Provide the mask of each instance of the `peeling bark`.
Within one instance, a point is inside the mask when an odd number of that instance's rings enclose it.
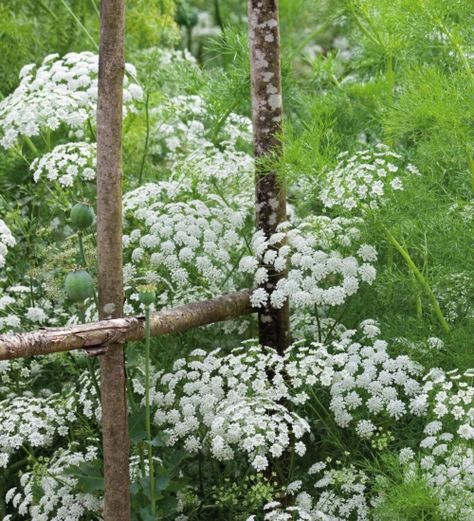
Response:
[[[99,306],[99,319],[118,318],[123,315],[122,223],[122,132],[123,86],[125,62],[124,57],[124,0],[101,0],[97,119],[97,223]],[[123,343],[112,342],[100,362],[101,380],[102,427],[104,461],[105,496],[104,501],[104,521],[131,521],[129,463],[128,411],[126,395],[126,376]]]
[[[262,230],[267,238],[275,232],[278,225],[286,221],[286,196],[284,187],[277,180],[275,172],[267,170],[262,160],[280,152],[281,144],[278,139],[282,129],[282,99],[280,57],[280,42],[278,12],[278,4],[276,0],[249,0],[248,5],[252,98],[252,114],[256,163],[256,225],[258,230]],[[289,345],[289,316],[288,303],[281,309],[273,309],[269,304],[259,310],[259,338],[261,344],[274,348],[282,354]],[[272,270],[269,274],[269,280],[261,286],[271,294],[280,278],[286,276],[285,272],[279,273]]]
[[[127,317],[58,328],[48,328],[29,333],[0,335],[0,361],[44,355],[81,349],[87,349],[105,346],[123,345],[129,341],[137,341],[145,339],[145,322],[143,317]],[[233,319],[253,312],[249,299],[250,291],[245,290],[208,300],[184,305],[175,308],[153,313],[151,317],[151,336],[157,336],[171,334],[222,321]]]

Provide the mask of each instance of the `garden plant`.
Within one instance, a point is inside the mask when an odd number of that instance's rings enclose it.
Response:
[[[0,8],[0,421],[0,521],[471,521],[474,517],[474,197],[474,5],[467,0],[4,0]]]

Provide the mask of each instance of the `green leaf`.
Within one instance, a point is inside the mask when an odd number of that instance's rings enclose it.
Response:
[[[137,444],[145,440],[146,436],[145,412],[145,408],[143,407],[134,412],[130,417],[129,422],[129,432],[130,440],[132,444]]]
[[[81,492],[88,493],[97,494],[98,491],[104,491],[104,479],[102,473],[102,462],[99,460],[95,460],[91,462],[84,462],[78,465],[70,466],[65,472],[65,473],[78,479],[77,487]]]

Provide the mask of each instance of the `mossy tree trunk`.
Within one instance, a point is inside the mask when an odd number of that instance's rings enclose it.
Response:
[[[275,171],[268,167],[268,158],[280,154],[281,146],[279,139],[282,129],[282,100],[278,4],[276,0],[248,0],[248,9],[250,50],[252,97],[252,114],[254,137],[254,146],[256,162],[256,225],[258,230],[262,230],[267,238],[275,232],[279,224],[286,221],[286,196],[284,186],[278,182]],[[282,309],[273,309],[269,303],[258,311],[260,344],[274,348],[281,353],[289,346],[289,311],[287,302]],[[262,285],[271,295],[280,277],[286,276],[284,272],[269,271],[269,280]]]
[[[122,115],[124,68],[124,0],[102,0],[100,14],[99,74],[98,85],[97,128],[97,215],[99,319],[123,317],[122,227]],[[101,359],[101,392],[105,487],[104,514],[105,521],[131,521],[130,497],[128,417],[126,394],[126,376],[123,343],[111,343]]]

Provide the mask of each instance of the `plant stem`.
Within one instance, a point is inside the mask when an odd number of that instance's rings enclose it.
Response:
[[[37,148],[29,137],[25,135],[21,136],[23,137],[24,141],[30,149],[34,155],[39,155],[39,153]]]
[[[97,43],[84,25],[71,8],[67,1],[65,0],[60,0],[63,5],[86,35],[96,49],[100,48],[99,47]]]
[[[80,263],[81,261],[83,267],[87,269],[88,267],[85,255],[85,252],[83,242],[83,236],[82,231],[79,230],[77,233],[78,237],[78,242],[80,257]],[[99,308],[97,296],[95,291],[94,289],[93,296],[97,311],[98,311]]]
[[[99,16],[100,18],[100,13],[95,0],[91,0],[92,6],[93,4],[93,9],[94,9],[98,17]]]
[[[139,175],[139,187],[142,184],[143,178],[144,169],[148,153],[149,143],[150,130],[149,115],[149,92],[146,93],[145,107],[146,135],[145,140],[145,144],[141,163]]]
[[[100,388],[96,377],[94,365],[92,361],[86,353],[86,363],[88,371],[90,375],[91,381],[96,392],[97,398],[100,402],[100,395],[101,397]],[[85,308],[83,304],[78,304],[79,315],[80,321],[83,325],[85,322]]]
[[[220,27],[221,31],[224,31],[224,26],[221,13],[220,8],[219,0],[214,0],[214,4],[215,18],[217,25]]]
[[[418,268],[412,259],[408,251],[403,247],[386,227],[382,225],[382,227],[387,237],[390,242],[400,254],[426,293],[430,300],[435,314],[441,326],[446,333],[450,333],[450,327],[445,318],[442,312],[438,302],[427,280]]]
[[[77,236],[78,234],[78,242],[80,257],[80,262],[82,263],[83,267],[87,268],[87,264],[85,256],[83,241],[83,236],[82,231],[78,231]]]
[[[187,41],[187,48],[190,53],[192,52],[192,27],[186,27]]]
[[[151,419],[150,396],[150,339],[151,335],[150,324],[150,307],[146,305],[145,310],[145,374],[145,419],[147,439],[147,445],[149,465],[150,496],[151,506],[151,512],[154,517],[156,510],[155,489],[155,485],[154,468],[152,448]]]

